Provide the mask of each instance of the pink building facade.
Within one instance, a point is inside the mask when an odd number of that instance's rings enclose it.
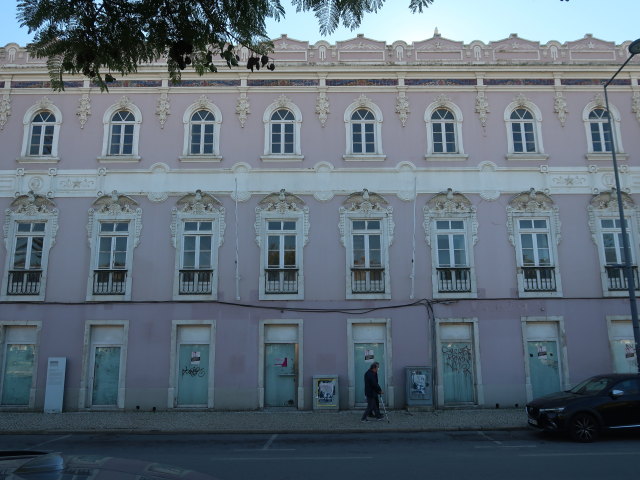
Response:
[[[364,406],[362,375],[372,361],[381,362],[380,376],[390,407],[418,404],[436,408],[513,406],[550,391],[565,389],[590,374],[637,369],[630,318],[611,156],[616,145],[635,274],[640,253],[640,62],[635,58],[608,89],[614,132],[608,125],[602,85],[628,56],[626,47],[587,36],[574,42],[541,44],[513,36],[497,42],[465,44],[436,36],[421,42],[388,44],[361,36],[335,44],[303,42],[283,36],[274,41],[276,71],[219,68],[219,73],[201,77],[185,70],[181,85],[170,84],[163,62],[142,66],[137,74],[118,80],[104,93],[83,77],[68,77],[64,92],[51,91],[45,63],[14,43],[0,49],[0,199],[3,215],[4,248],[0,249],[0,409],[33,411],[45,407],[48,360],[65,358],[64,410],[138,410],[188,408],[227,410],[271,408],[311,409],[323,405],[347,410]]]

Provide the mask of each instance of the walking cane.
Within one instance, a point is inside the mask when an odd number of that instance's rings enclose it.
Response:
[[[385,419],[386,417],[387,423],[390,423],[390,419],[388,415],[385,403],[382,394],[379,395],[379,396],[381,404],[383,408],[384,414]]]

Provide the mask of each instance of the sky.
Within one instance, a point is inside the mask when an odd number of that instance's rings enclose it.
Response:
[[[386,0],[384,7],[375,14],[368,15],[360,27],[353,31],[341,28],[329,37],[321,37],[317,23],[312,13],[297,13],[288,0],[281,0],[287,11],[286,18],[280,22],[268,21],[268,35],[274,39],[285,33],[292,39],[308,41],[312,44],[322,39],[332,43],[352,38],[359,34],[372,39],[391,43],[397,40],[403,40],[409,43],[431,38],[436,28],[443,38],[469,43],[477,39],[486,43],[503,39],[514,33],[525,39],[545,43],[552,40],[563,42],[581,39],[587,34],[603,40],[619,43],[640,38],[640,0],[437,0],[421,14],[412,14],[408,8],[409,0]],[[4,13],[0,17],[0,47],[13,42],[24,46],[33,38],[27,30],[19,27],[16,17],[17,0],[0,0]]]

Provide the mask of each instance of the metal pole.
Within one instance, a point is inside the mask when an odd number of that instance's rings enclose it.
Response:
[[[632,53],[629,57],[604,86],[604,92],[608,124],[610,129],[613,166],[615,180],[617,201],[622,235],[624,258],[624,263],[630,306],[635,346],[635,352],[638,371],[640,374],[640,328],[638,318],[638,313],[635,290],[635,282],[632,268],[629,241],[627,234],[626,222],[624,216],[623,201],[616,155],[616,137],[615,126],[611,119],[611,113],[608,99],[607,88],[621,71],[633,57],[636,53]]]

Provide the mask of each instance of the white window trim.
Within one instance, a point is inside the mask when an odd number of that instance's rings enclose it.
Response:
[[[182,162],[219,162],[223,159],[220,153],[220,140],[222,120],[222,113],[220,109],[208,99],[207,95],[202,95],[198,100],[186,109],[183,116],[184,134],[183,148],[182,155],[178,158]],[[191,128],[191,118],[194,113],[200,110],[209,110],[214,116],[214,121],[212,122],[214,126],[214,137],[213,152],[210,154],[190,154]]]
[[[387,156],[383,153],[382,140],[382,132],[383,114],[381,109],[367,97],[362,93],[353,103],[349,105],[345,111],[344,116],[346,143],[345,155],[342,157],[346,161],[384,161]],[[355,111],[362,108],[369,109],[375,117],[374,127],[375,143],[375,153],[353,153],[353,142],[351,129],[352,125],[351,117]]]
[[[603,192],[593,198],[588,208],[589,226],[592,235],[592,239],[597,248],[600,267],[600,273],[602,285],[603,296],[608,297],[628,297],[628,290],[610,291],[608,287],[608,278],[605,266],[606,265],[602,239],[602,232],[600,220],[605,219],[619,220],[619,213],[617,201],[617,194],[613,192]],[[624,217],[627,221],[627,227],[626,231],[630,241],[629,248],[630,248],[633,264],[637,266],[639,256],[638,254],[640,246],[640,210],[630,196],[622,192]]]
[[[28,321],[0,321],[0,376],[4,370],[4,361],[6,357],[6,353],[4,349],[6,336],[6,329],[12,327],[28,327],[35,328],[35,336],[34,365],[32,375],[32,383],[29,394],[29,401],[28,405],[19,406],[13,405],[0,405],[0,411],[11,410],[9,411],[22,410],[33,410],[35,406],[36,393],[38,380],[37,376],[39,370],[38,366],[39,362],[40,338],[42,326],[42,321]],[[0,381],[4,380],[2,377]]]
[[[559,372],[561,389],[566,390],[570,389],[568,360],[567,347],[565,342],[566,336],[563,316],[523,316],[521,319],[521,327],[523,352],[525,372],[525,388],[527,401],[531,401],[533,398],[528,349],[528,341],[556,341],[558,345],[558,354],[561,365]],[[557,336],[553,337],[541,336],[535,336],[529,337],[527,325],[538,323],[554,324],[556,330]]]
[[[132,271],[134,251],[139,242],[142,225],[142,210],[134,200],[129,197],[119,194],[115,191],[110,195],[106,195],[97,199],[89,211],[89,218],[87,229],[90,252],[90,268],[88,274],[86,301],[126,301],[131,300],[132,280]],[[125,293],[121,295],[95,295],[93,292],[94,272],[97,268],[100,227],[102,222],[129,221],[126,262],[125,269],[127,273],[125,288]]]
[[[31,193],[20,196],[13,201],[10,208],[5,211],[4,240],[7,253],[5,260],[5,267],[0,295],[0,301],[45,301],[47,278],[49,251],[54,245],[58,227],[58,211],[53,201],[43,196]],[[18,222],[45,222],[44,238],[41,263],[42,273],[40,280],[40,289],[38,295],[7,295],[8,279],[13,259]]]
[[[258,279],[260,300],[304,300],[304,248],[307,244],[309,239],[309,209],[301,198],[282,189],[279,193],[273,193],[262,199],[256,209],[256,217],[255,226],[256,242],[260,249],[260,263]],[[265,270],[267,263],[267,238],[268,234],[267,225],[269,220],[292,220],[296,222],[296,262],[298,266],[298,294],[270,294],[265,291],[265,283],[266,279]]]
[[[353,326],[368,325],[383,325],[385,329],[385,338],[381,338],[379,343],[384,343],[385,347],[385,359],[384,368],[385,376],[384,383],[386,387],[385,394],[386,406],[391,409],[395,407],[395,391],[393,371],[393,363],[392,318],[359,318],[357,319],[347,319],[347,338],[348,382],[348,401],[349,408],[356,408],[357,403],[355,398],[356,382],[361,382],[363,378],[355,378],[354,340],[353,331]]]
[[[516,270],[519,298],[563,297],[563,293],[559,259],[557,247],[561,239],[561,225],[558,208],[549,196],[532,188],[529,192],[523,192],[512,199],[507,209],[507,230],[510,242],[514,247],[516,258]],[[545,218],[548,223],[549,247],[555,273],[556,291],[552,292],[537,291],[529,292],[525,291],[524,273],[523,268],[520,231],[518,221],[523,218]]]
[[[29,108],[25,113],[23,120],[23,140],[21,150],[21,155],[17,159],[17,163],[58,163],[60,160],[58,153],[59,137],[62,120],[62,114],[59,108],[54,105],[47,97],[43,97],[39,102]],[[31,133],[32,121],[35,115],[42,111],[49,111],[55,116],[54,129],[52,144],[52,151],[51,155],[29,155],[29,149],[31,138]]]
[[[434,102],[427,106],[424,117],[427,133],[427,152],[424,158],[428,161],[460,161],[467,160],[469,156],[464,153],[462,130],[463,116],[461,109],[445,95],[439,95]],[[442,108],[450,110],[454,117],[454,128],[457,152],[453,153],[434,152],[433,147],[433,125],[432,116],[435,110]]]
[[[582,119],[584,124],[587,141],[587,154],[584,156],[590,161],[598,161],[598,160],[610,162],[612,158],[612,152],[594,152],[591,134],[589,115],[591,111],[597,108],[601,108],[607,110],[603,94],[598,94],[593,100],[584,107],[582,114]],[[619,110],[615,106],[610,104],[609,109],[611,115],[612,123],[614,145],[617,157],[621,160],[627,160],[629,156],[624,151],[621,134],[621,116]]]
[[[345,291],[346,299],[391,299],[390,262],[389,263],[390,249],[393,242],[394,230],[393,209],[383,197],[366,189],[361,192],[354,193],[348,196],[339,210],[340,219],[339,228],[342,245],[346,248],[345,277]],[[361,219],[366,220],[381,220],[381,249],[383,257],[383,261],[385,284],[385,293],[352,293],[352,273],[351,269],[353,264],[352,221]]]
[[[118,396],[116,409],[124,409],[125,405],[128,344],[129,332],[129,320],[86,320],[85,325],[82,368],[78,400],[78,409],[93,408],[100,410],[108,410],[111,408],[102,406],[92,407],[88,398],[89,393],[92,387],[89,383],[89,370],[92,362],[90,358],[93,346],[91,337],[92,327],[109,326],[118,326],[122,328],[123,340],[121,346],[120,368],[118,390]]]
[[[218,267],[219,249],[224,240],[224,233],[226,228],[225,217],[225,210],[221,203],[214,197],[198,190],[193,194],[184,195],[177,203],[177,207],[172,208],[172,217],[171,230],[172,244],[176,250],[173,289],[173,301],[198,300],[216,300],[218,291],[219,271]],[[212,240],[212,265],[213,273],[211,283],[211,293],[207,295],[183,295],[179,293],[181,258],[183,251],[184,225],[185,221],[213,221]]]
[[[179,373],[177,369],[179,356],[178,345],[178,327],[208,326],[210,330],[209,344],[208,385],[208,397],[207,408],[214,408],[215,404],[214,398],[215,372],[215,352],[216,320],[172,320],[171,341],[170,365],[167,409],[178,408],[177,401],[178,385],[177,380]]]
[[[507,133],[508,151],[506,158],[508,160],[526,160],[543,161],[548,159],[549,155],[545,154],[544,150],[542,134],[542,117],[540,109],[532,102],[520,93],[506,108],[504,112],[504,120]],[[533,116],[533,121],[536,151],[534,152],[515,152],[514,148],[512,126],[513,122],[510,117],[513,111],[519,108],[523,108],[529,110]]]
[[[97,160],[101,163],[127,163],[138,162],[142,159],[139,155],[139,144],[140,126],[142,122],[142,115],[141,111],[136,105],[132,103],[128,97],[124,96],[117,103],[107,108],[103,116],[103,140],[101,156]],[[130,112],[135,116],[132,152],[130,155],[109,155],[109,149],[111,138],[111,120],[113,115],[119,110],[125,110]]]
[[[301,135],[302,113],[298,106],[291,101],[288,97],[283,94],[265,109],[263,116],[264,132],[264,152],[260,159],[265,162],[301,162],[304,158],[301,151]],[[280,109],[287,109],[291,111],[295,118],[294,124],[294,153],[290,154],[280,153],[275,154],[271,152],[271,117],[275,111]]]
[[[445,406],[444,397],[444,382],[443,378],[444,372],[440,354],[443,342],[447,340],[442,334],[442,326],[452,324],[462,324],[471,326],[473,347],[474,351],[474,382],[476,399],[475,404],[480,406],[484,405],[485,400],[484,395],[484,387],[482,377],[479,336],[478,317],[466,318],[435,318],[435,348],[438,353],[436,356],[436,373],[437,377],[436,390],[437,405]]]
[[[478,240],[478,223],[476,209],[465,195],[449,190],[434,196],[423,209],[424,218],[425,240],[431,248],[431,256],[433,260],[431,276],[432,280],[432,292],[433,298],[477,298],[477,284],[474,255],[474,247]],[[437,261],[438,255],[437,236],[438,232],[436,225],[436,220],[463,220],[465,224],[465,245],[469,269],[471,291],[458,293],[454,292],[439,292],[438,286]]]

